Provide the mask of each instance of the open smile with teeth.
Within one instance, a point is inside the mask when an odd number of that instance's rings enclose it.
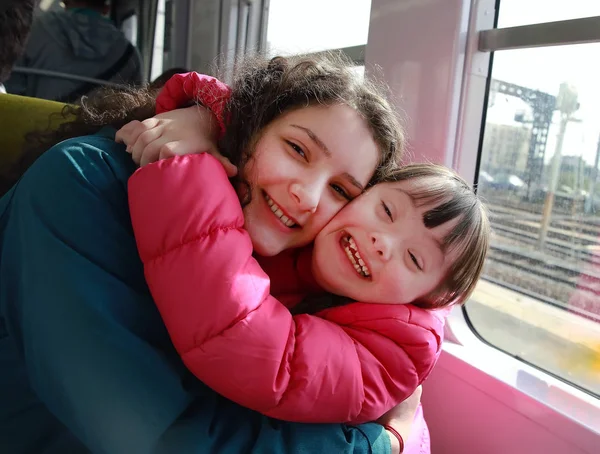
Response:
[[[266,201],[269,206],[271,210],[275,215],[286,227],[291,228],[298,227],[294,220],[286,216],[277,204],[265,193],[263,193]]]
[[[366,278],[370,278],[371,274],[370,271],[361,257],[355,242],[353,238],[348,234],[341,237],[341,243],[351,264],[359,275]]]

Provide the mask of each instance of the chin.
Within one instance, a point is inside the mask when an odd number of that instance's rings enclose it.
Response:
[[[345,292],[341,285],[339,285],[335,276],[331,271],[322,270],[316,262],[317,256],[313,254],[313,263],[312,270],[313,276],[320,287],[327,292],[335,294],[340,295]]]

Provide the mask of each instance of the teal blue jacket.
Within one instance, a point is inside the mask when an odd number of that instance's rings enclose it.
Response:
[[[89,452],[113,454],[154,453],[390,453],[389,439],[380,425],[372,424],[357,426],[296,424],[273,420],[228,401],[197,381],[183,366],[171,343],[147,288],[130,223],[127,200],[127,180],[135,169],[127,152],[113,141],[114,131],[104,129],[100,134],[65,141],[46,152],[0,202],[0,453],[70,453]]]

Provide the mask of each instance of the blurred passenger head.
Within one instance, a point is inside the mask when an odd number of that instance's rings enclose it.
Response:
[[[33,16],[33,12],[37,2],[34,0],[4,0],[0,5],[0,83],[7,80],[15,63],[24,51],[31,27]]]

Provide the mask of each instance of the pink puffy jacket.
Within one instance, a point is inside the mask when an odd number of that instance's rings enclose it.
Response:
[[[323,311],[314,316],[304,314],[295,316],[271,294],[269,277],[253,257],[251,241],[243,227],[244,221],[239,201],[220,163],[207,153],[173,158],[143,167],[132,176],[129,183],[130,210],[134,230],[147,281],[175,347],[190,371],[218,393],[242,405],[278,419],[303,422],[365,422],[374,420],[410,395],[429,374],[440,352],[443,320],[433,313],[410,305],[381,305],[356,303]],[[285,258],[273,279],[290,282],[290,275],[302,275],[301,261]]]

